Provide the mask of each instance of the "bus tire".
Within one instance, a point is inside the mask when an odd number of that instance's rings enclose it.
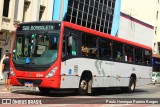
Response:
[[[78,93],[80,95],[87,95],[88,93],[88,87],[89,79],[86,77],[82,77],[79,84]]]
[[[121,91],[124,92],[128,92],[128,87],[121,87]]]
[[[136,79],[133,77],[131,77],[130,80],[128,89],[129,93],[134,93],[136,84]]]
[[[50,91],[50,89],[48,88],[38,87],[41,94],[45,95],[49,93]]]

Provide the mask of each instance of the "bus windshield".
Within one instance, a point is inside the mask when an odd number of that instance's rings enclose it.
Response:
[[[59,38],[60,34],[58,33],[50,33],[46,32],[40,33],[36,32],[38,33],[26,33],[28,34],[21,33],[17,33],[16,38],[14,45],[13,54],[12,59],[13,57],[13,62],[16,64],[29,64],[40,65],[44,65],[49,64],[53,62],[57,59],[58,46],[59,42]]]

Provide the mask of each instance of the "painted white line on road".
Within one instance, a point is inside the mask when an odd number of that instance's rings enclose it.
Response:
[[[1,93],[12,93],[10,92],[0,92]]]

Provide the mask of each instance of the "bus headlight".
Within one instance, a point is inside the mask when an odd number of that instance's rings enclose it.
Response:
[[[56,67],[52,69],[46,76],[46,78],[49,78],[53,76],[56,71],[58,67]]]
[[[10,74],[13,76],[15,76],[15,74],[12,68],[10,66]]]

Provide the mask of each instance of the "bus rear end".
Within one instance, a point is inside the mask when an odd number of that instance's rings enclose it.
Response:
[[[11,70],[10,74],[11,84],[15,85],[16,86],[38,86],[40,90],[41,91],[45,91],[50,89],[51,88],[60,88],[60,71],[61,53],[62,49],[60,48],[61,46],[60,32],[61,24],[60,22],[31,22],[29,23],[23,23],[18,26],[15,36],[13,46],[13,50],[11,54]]]

